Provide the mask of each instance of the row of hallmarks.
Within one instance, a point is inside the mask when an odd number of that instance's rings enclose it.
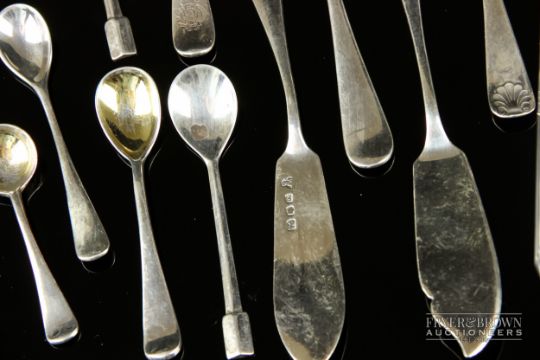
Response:
[[[284,197],[285,203],[285,212],[287,217],[286,222],[286,226],[288,231],[296,231],[298,228],[298,224],[297,220],[295,216],[296,215],[295,200],[293,191],[294,185],[294,180],[292,176],[286,176],[281,179],[281,187],[288,189],[289,191],[285,193]]]

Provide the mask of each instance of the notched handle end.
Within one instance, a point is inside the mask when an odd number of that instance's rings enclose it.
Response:
[[[248,314],[244,312],[228,314],[223,317],[222,322],[225,346],[227,358],[230,359],[240,358],[254,355],[254,349],[249,318]]]

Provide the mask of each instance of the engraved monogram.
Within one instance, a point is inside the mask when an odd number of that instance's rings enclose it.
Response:
[[[188,32],[197,31],[201,28],[204,20],[207,15],[207,9],[202,5],[196,2],[190,2],[188,1],[181,5],[176,9],[176,20],[180,26]]]
[[[287,192],[284,196],[285,201],[286,205],[285,210],[287,217],[286,222],[288,231],[293,231],[297,230],[298,226],[297,219],[295,218],[296,210],[294,203],[294,194],[291,192]],[[293,176],[286,176],[281,179],[281,186],[288,189],[293,190]]]
[[[531,110],[533,106],[532,101],[533,98],[530,90],[523,87],[522,83],[516,83],[508,82],[494,89],[491,95],[491,99],[492,105],[500,114],[507,115],[520,114]]]

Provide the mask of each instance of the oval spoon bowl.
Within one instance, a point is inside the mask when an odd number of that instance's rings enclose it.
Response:
[[[132,67],[123,67],[114,70],[105,75],[99,84],[96,92],[95,105],[100,124],[108,139],[121,155],[127,159],[136,161],[144,159],[148,154],[156,140],[160,125],[161,117],[161,106],[157,88],[152,78],[143,70]]]
[[[50,33],[47,25],[41,14],[34,8],[25,4],[14,4],[7,7],[0,12],[0,57],[6,65],[18,78],[31,87],[33,87],[37,84],[42,84],[46,83],[51,65],[52,59],[52,43]]]
[[[193,150],[203,158],[216,159],[220,157],[232,134],[236,122],[237,112],[237,97],[232,83],[222,71],[210,65],[196,65],[183,70],[174,80],[171,86],[168,99],[169,112],[175,127],[182,138]]]

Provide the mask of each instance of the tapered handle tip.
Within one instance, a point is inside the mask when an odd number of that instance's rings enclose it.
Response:
[[[145,355],[147,359],[154,360],[164,360],[173,358],[181,352],[182,346],[182,342],[180,332],[176,327],[176,331],[168,335],[162,336],[150,341],[145,341],[144,348]]]
[[[224,316],[222,321],[226,354],[228,359],[232,359],[250,356],[254,355],[254,349],[249,318],[248,314],[244,312],[229,314]]]
[[[89,262],[97,260],[104,256],[109,252],[110,244],[108,237],[102,225],[100,224],[89,230],[81,233],[76,233],[74,230],[75,246],[77,257],[84,262]]]
[[[76,337],[79,332],[79,328],[77,320],[72,316],[69,320],[64,323],[60,324],[56,328],[52,329],[46,329],[46,337],[48,342],[52,345],[59,345],[67,342]]]

